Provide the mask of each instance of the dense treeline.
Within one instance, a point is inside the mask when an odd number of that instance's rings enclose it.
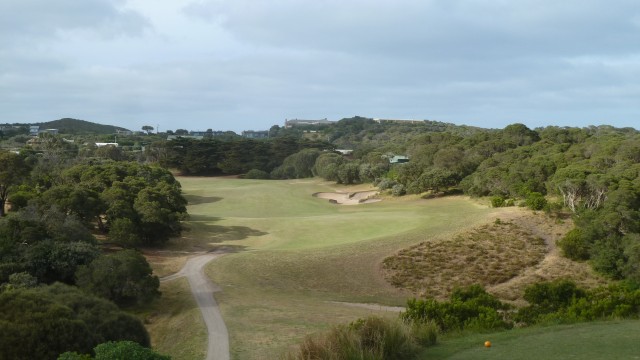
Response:
[[[143,255],[134,249],[104,252],[94,234],[106,235],[107,240],[127,248],[160,245],[181,232],[180,221],[186,217],[186,200],[182,197],[180,185],[169,171],[159,167],[130,162],[81,157],[77,152],[64,151],[66,143],[53,136],[45,136],[48,145],[41,154],[28,150],[17,153],[0,151],[0,201],[3,211],[0,215],[0,332],[3,349],[12,349],[0,355],[4,359],[55,359],[61,352],[70,351],[89,353],[99,344],[109,341],[129,340],[149,347],[149,338],[141,321],[117,308],[146,304],[159,296],[159,282]],[[10,212],[3,212],[9,203]]]
[[[314,141],[290,137],[279,137],[274,139],[260,140],[234,138],[223,140],[215,138],[196,140],[183,138],[155,143],[146,150],[150,159],[156,161],[163,166],[176,169],[185,175],[231,175],[244,174],[252,170],[259,170],[269,173],[282,164],[287,157],[304,149],[328,149],[333,148],[329,143],[320,141]]]
[[[111,302],[82,292],[74,287],[58,283],[53,285],[43,286],[28,285],[23,281],[14,281],[3,286],[0,297],[0,359],[56,359],[58,355],[66,351],[75,351],[88,354],[96,345],[109,341],[129,340],[149,347],[149,337],[141,322],[136,318],[124,312]]]
[[[576,228],[559,243],[566,256],[576,260],[590,260],[596,270],[615,279],[627,278],[640,282],[640,218],[640,132],[630,128],[619,129],[608,126],[581,128],[548,127],[532,130],[521,124],[512,124],[500,130],[488,130],[445,126],[435,131],[404,133],[396,137],[392,129],[405,128],[424,129],[422,124],[379,124],[370,119],[356,118],[340,121],[331,131],[339,131],[341,139],[350,138],[354,147],[353,155],[349,158],[333,153],[318,153],[315,163],[310,167],[313,175],[341,183],[371,182],[394,195],[452,192],[460,191],[473,196],[492,196],[492,205],[499,206],[521,203],[535,210],[558,210],[564,208],[573,215]],[[411,160],[406,163],[390,165],[389,160],[395,155],[406,155]],[[376,144],[375,139],[384,138],[387,145]]]

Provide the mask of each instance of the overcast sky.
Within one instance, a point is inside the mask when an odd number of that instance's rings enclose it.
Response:
[[[640,129],[640,0],[201,0],[0,0],[0,122],[41,122],[70,117],[137,130],[145,124],[165,130],[259,130],[283,124],[285,118],[337,120],[356,115],[377,118],[425,119],[496,128],[520,121],[532,128],[545,125],[582,126],[603,124]]]

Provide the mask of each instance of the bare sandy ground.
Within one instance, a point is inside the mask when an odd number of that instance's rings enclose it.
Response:
[[[162,282],[170,281],[180,277],[187,277],[193,295],[200,309],[207,328],[208,336],[207,356],[205,360],[230,360],[229,345],[229,337],[227,329],[218,306],[212,294],[220,289],[211,282],[204,272],[204,268],[207,263],[224,254],[222,253],[208,253],[199,255],[190,258],[179,272],[161,279]]]
[[[330,202],[342,205],[355,205],[378,202],[382,199],[372,198],[378,194],[378,191],[373,190],[373,191],[345,192],[324,192],[314,193],[313,196],[316,197],[329,200]]]

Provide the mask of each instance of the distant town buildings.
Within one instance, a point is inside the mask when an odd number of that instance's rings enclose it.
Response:
[[[259,139],[268,138],[269,136],[269,132],[268,130],[262,131],[246,130],[248,131],[242,131],[242,137],[246,138],[255,139]]]
[[[401,155],[397,155],[390,158],[389,157],[389,162],[392,164],[397,164],[409,162],[409,157],[407,156]]]
[[[97,142],[95,143],[96,147],[100,147],[109,146],[118,147],[119,145],[120,144],[113,142],[115,143],[109,143]]]
[[[29,127],[29,134],[34,137],[40,135],[38,134],[46,133],[54,135],[58,135],[59,131],[58,129],[40,129],[40,126],[36,125],[33,125]]]
[[[294,126],[307,125],[311,125],[330,124],[334,122],[329,120],[328,121],[325,117],[324,119],[314,120],[292,119],[285,119],[285,128],[290,128]]]
[[[375,118],[372,120],[378,123],[405,123],[416,124],[420,124],[425,122],[424,120],[404,119],[385,119]]]
[[[198,135],[168,135],[167,138],[167,140],[175,140],[180,138],[185,139],[201,140],[205,137],[204,136]]]

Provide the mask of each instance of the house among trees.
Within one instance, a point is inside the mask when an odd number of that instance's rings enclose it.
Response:
[[[405,163],[409,162],[409,157],[402,155],[397,155],[390,158],[389,157],[389,162],[392,164],[396,164]]]
[[[33,126],[30,126],[29,129],[29,134],[32,136],[37,136],[39,132],[39,126],[37,125]]]
[[[46,129],[42,130],[39,130],[38,134],[45,133],[53,135],[58,135],[59,131],[58,129]]]
[[[425,122],[424,120],[404,119],[384,119],[374,118],[373,121],[379,123],[396,123],[417,124],[421,124]]]
[[[269,136],[269,132],[268,130],[260,131],[246,130],[248,131],[242,131],[242,137],[246,138],[255,139],[259,139],[268,138]]]
[[[291,120],[285,119],[285,128],[290,128],[295,126],[308,125],[332,124],[334,122],[326,119],[328,118],[323,118],[325,119],[314,120],[292,119]]]
[[[175,140],[181,138],[186,139],[201,140],[205,137],[204,136],[198,135],[168,135],[167,138],[167,140]]]
[[[189,131],[189,135],[192,136],[213,137],[219,137],[223,136],[236,135],[234,132],[230,131],[213,131],[212,129],[208,129],[205,131]]]
[[[109,146],[118,147],[119,145],[118,143],[112,142],[108,143],[102,142],[97,142],[95,143],[96,147],[100,147]]]

